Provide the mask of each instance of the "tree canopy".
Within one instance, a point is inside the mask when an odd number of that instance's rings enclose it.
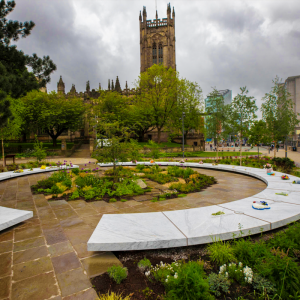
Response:
[[[10,45],[11,41],[18,41],[20,37],[24,38],[28,36],[35,25],[32,21],[22,23],[17,21],[7,20],[6,17],[10,12],[12,12],[16,5],[15,1],[9,1],[1,0],[0,3],[0,82],[0,99],[5,99],[6,95],[10,94],[14,99],[25,95],[29,91],[43,87],[50,81],[50,74],[56,70],[56,66],[50,58],[49,56],[44,56],[43,59],[39,58],[35,53],[31,56],[26,55],[14,45]],[[32,72],[28,71],[27,66],[32,68]]]
[[[157,65],[155,64],[146,70],[147,71],[140,74],[139,78],[136,83],[138,91],[136,99],[138,105],[144,108],[144,109],[152,112],[152,118],[153,124],[157,130],[158,134],[158,142],[160,143],[162,129],[169,123],[177,106],[177,96],[180,83],[177,72],[171,68],[167,69],[162,65]]]
[[[86,106],[80,98],[75,97],[66,99],[60,95],[54,92],[48,94],[38,91],[32,91],[20,99],[24,102],[24,118],[28,127],[31,131],[36,132],[38,129],[43,130],[50,135],[53,141],[55,147],[57,138],[67,129],[74,130],[81,128],[83,124],[84,114],[86,110]]]
[[[276,145],[279,141],[283,141],[287,136],[291,134],[295,127],[299,122],[296,114],[294,111],[294,104],[290,96],[284,85],[279,83],[279,79],[277,76],[273,81],[274,85],[269,93],[266,93],[263,99],[263,103],[261,107],[263,119],[266,123],[267,130],[272,140],[271,141],[275,143],[274,152],[274,158],[276,155]]]
[[[258,109],[256,105],[255,100],[253,96],[248,96],[248,91],[246,87],[241,87],[240,89],[241,91],[234,99],[231,104],[230,117],[230,125],[234,132],[238,133],[240,142],[240,166],[242,163],[242,141],[243,137],[247,137],[251,126],[257,117],[255,113]]]

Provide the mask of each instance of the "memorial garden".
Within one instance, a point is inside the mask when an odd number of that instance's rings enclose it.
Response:
[[[209,96],[210,106],[205,109],[202,90],[198,83],[181,78],[178,71],[155,64],[139,75],[134,93],[128,95],[116,90],[97,90],[98,98],[82,99],[74,95],[43,91],[57,67],[49,56],[26,55],[10,42],[29,36],[35,24],[31,22],[8,21],[6,17],[15,7],[14,1],[0,1],[0,134],[2,162],[0,172],[0,300],[143,300],[191,300],[204,299],[275,300],[300,299],[300,170],[296,162],[286,157],[276,157],[279,144],[291,137],[298,120],[288,93],[276,77],[270,92],[265,94],[261,108],[262,119],[258,121],[256,101],[246,87],[242,87],[231,103],[227,105],[215,87]],[[205,151],[205,138],[213,139],[214,151]],[[273,158],[261,145],[268,148],[274,144]],[[89,138],[72,139],[81,132]],[[66,133],[71,137],[68,141],[59,139]],[[239,146],[226,146],[229,139]],[[253,150],[256,144],[262,149]]]

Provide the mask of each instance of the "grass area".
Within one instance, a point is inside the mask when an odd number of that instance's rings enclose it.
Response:
[[[174,147],[178,148],[182,147],[182,144],[175,143],[171,142],[163,142],[159,144],[154,144],[156,145],[160,148],[167,147]],[[157,147],[152,145],[151,145],[147,142],[139,142],[138,145],[142,147],[153,148]],[[185,145],[185,147],[192,147],[189,145]]]
[[[196,151],[194,152],[185,152],[185,157],[216,157],[216,152],[208,152],[200,151]],[[159,157],[182,157],[182,152],[171,153],[169,152],[165,153],[161,152],[159,153]],[[223,158],[221,157],[235,156],[239,156],[240,154],[240,152],[235,152],[237,151],[233,152],[220,152],[218,153],[218,157]],[[253,156],[257,155],[257,152],[242,152],[242,155],[245,156]],[[146,157],[149,157],[149,154],[147,154]]]
[[[5,143],[5,147],[15,147],[22,146],[23,150],[30,149],[34,149],[34,143],[23,143],[19,142],[21,143]],[[55,145],[54,147],[52,142],[43,142],[43,146],[46,148],[51,149],[61,149],[61,141],[58,141],[56,147]],[[68,142],[67,145],[67,149],[71,149],[73,147],[74,143]]]

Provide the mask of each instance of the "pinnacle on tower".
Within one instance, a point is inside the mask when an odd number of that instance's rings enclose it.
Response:
[[[172,18],[176,17],[175,16],[175,14],[174,5],[173,7]]]
[[[118,75],[116,79],[115,91],[119,92],[120,93],[121,93],[121,89],[119,80]]]
[[[128,87],[127,81],[126,80],[125,90],[126,89],[127,91]]]
[[[143,22],[145,22],[147,18],[146,7],[147,6],[143,6]]]
[[[167,5],[167,15],[171,14],[171,7],[169,2]]]
[[[60,92],[65,93],[65,85],[62,79],[62,76],[60,76],[59,82],[57,84],[57,92]]]
[[[86,91],[89,92],[90,90],[90,84],[89,79],[86,83]]]
[[[142,21],[142,17],[141,12],[140,10],[139,20]]]
[[[114,83],[112,79],[111,90],[114,91],[115,90],[114,85]]]
[[[110,92],[110,79],[108,79],[108,89]]]

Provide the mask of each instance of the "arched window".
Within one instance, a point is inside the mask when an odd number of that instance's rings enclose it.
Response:
[[[162,44],[159,44],[158,53],[159,59],[158,60],[159,64],[163,64],[163,49]]]
[[[153,63],[153,64],[157,64],[157,52],[156,43],[153,43],[152,51]]]

